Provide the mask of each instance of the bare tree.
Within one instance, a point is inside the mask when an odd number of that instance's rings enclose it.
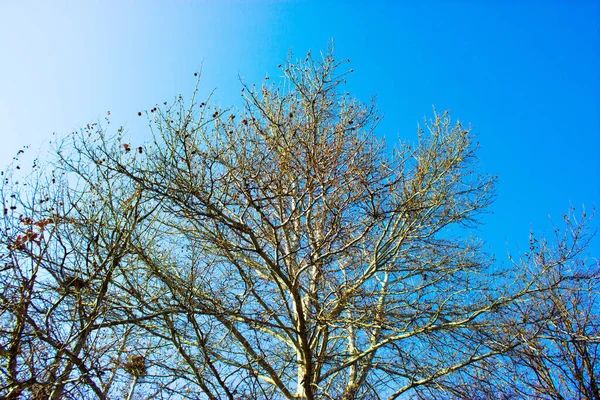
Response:
[[[522,344],[495,361],[495,368],[489,368],[483,379],[470,379],[469,385],[455,385],[463,398],[472,398],[472,394],[486,387],[489,391],[487,398],[510,397],[562,400],[567,399],[600,399],[599,383],[600,369],[600,310],[598,302],[600,293],[600,265],[596,259],[591,262],[580,256],[582,249],[591,239],[582,228],[588,218],[583,214],[583,221],[577,221],[571,213],[565,216],[566,228],[562,233],[560,229],[555,229],[554,245],[545,240],[531,236],[529,253],[515,264],[531,274],[539,276],[539,291],[525,302],[516,303],[505,315],[506,327],[504,334],[519,337]]]
[[[530,398],[541,399],[599,399],[600,353],[600,309],[598,303],[600,292],[600,265],[596,259],[589,260],[582,256],[592,237],[584,229],[591,219],[584,214],[579,221],[572,212],[564,216],[565,229],[555,228],[554,240],[550,242],[531,233],[529,251],[517,260],[513,260],[515,271],[521,271],[519,280],[531,282],[532,294],[506,308],[502,314],[496,317],[504,322],[496,327],[503,327],[494,334],[502,340],[516,339],[518,345],[502,355],[475,366],[457,378],[452,376],[446,384],[453,397],[469,399],[477,398],[494,399]]]
[[[584,249],[576,239],[570,248],[551,255],[543,268],[520,270],[518,265],[500,271],[469,233],[494,198],[494,178],[478,174],[470,128],[451,121],[449,113],[437,114],[420,129],[418,144],[390,147],[373,133],[379,121],[374,104],[365,106],[340,89],[348,74],[330,52],[319,59],[308,55],[304,61],[282,65],[283,85],[243,86],[244,108],[223,110],[194,100],[187,106],[180,97],[173,105],[150,109],[152,140],[137,145],[125,138],[121,127],[114,135],[95,125],[63,141],[54,171],[64,175],[59,209],[33,217],[33,204],[21,205],[24,222],[44,223],[58,233],[41,237],[5,234],[10,262],[3,277],[24,271],[14,261],[16,255],[44,268],[44,277],[30,273],[18,282],[26,287],[33,275],[36,286],[22,290],[4,280],[5,289],[19,294],[19,302],[3,300],[3,327],[12,339],[3,345],[22,347],[26,336],[11,326],[23,316],[29,333],[51,350],[57,367],[15,372],[11,363],[26,353],[11,350],[1,380],[8,394],[53,373],[48,389],[54,399],[72,392],[90,397],[175,395],[182,398],[239,398],[338,399],[457,396],[468,381],[496,361],[523,351],[538,334],[509,326],[524,304],[540,305],[540,323],[549,323],[557,310],[540,301],[577,274],[555,274]],[[35,321],[49,313],[63,316],[50,326]],[[45,308],[28,309],[36,296],[51,299]],[[5,212],[5,220],[13,223],[20,209]]]
[[[126,254],[129,238],[139,220],[131,217],[139,204],[135,191],[129,200],[133,205],[126,209],[120,201],[116,211],[114,199],[123,194],[118,182],[102,175],[101,171],[79,163],[76,157],[66,160],[59,157],[53,171],[48,174],[40,171],[39,163],[35,161],[32,175],[19,181],[11,175],[3,173],[2,199],[4,206],[3,228],[0,238],[3,247],[0,256],[4,264],[0,273],[0,324],[1,340],[0,394],[10,399],[25,398],[48,399],[94,397],[103,399],[118,382],[118,371],[123,372],[121,359],[126,359],[127,345],[136,338],[135,326],[117,323],[124,314],[114,301],[118,291],[116,284],[124,276],[121,261]],[[110,183],[109,188],[101,189],[102,183]]]

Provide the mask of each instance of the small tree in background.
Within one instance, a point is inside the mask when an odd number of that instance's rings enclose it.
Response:
[[[7,397],[74,398],[103,398],[135,395],[219,399],[264,398],[337,399],[464,396],[485,390],[485,374],[496,365],[514,373],[514,393],[529,394],[537,390],[531,354],[552,357],[566,331],[581,336],[594,352],[598,337],[587,328],[596,324],[597,269],[577,265],[587,242],[582,223],[569,225],[570,233],[559,239],[554,252],[531,251],[531,258],[500,271],[492,266],[493,259],[481,250],[481,243],[467,236],[494,197],[494,179],[478,173],[470,129],[451,120],[448,113],[436,114],[419,132],[418,145],[390,147],[374,134],[378,120],[374,105],[363,105],[339,89],[348,75],[331,54],[282,66],[283,86],[243,86],[244,108],[223,110],[195,100],[187,107],[181,97],[172,105],[152,108],[151,141],[135,144],[124,138],[121,128],[113,135],[94,123],[62,141],[51,173],[34,175],[25,188],[7,177],[3,189],[4,212],[1,326],[3,332],[0,392]],[[596,356],[587,356],[586,376],[598,376]],[[568,319],[581,315],[585,328],[564,329]],[[574,281],[590,285],[589,296],[575,296]]]
[[[460,398],[490,398],[511,399],[530,398],[554,400],[571,399],[600,399],[598,375],[600,371],[600,308],[598,303],[600,292],[599,262],[589,264],[578,255],[587,246],[590,239],[582,227],[589,222],[584,212],[581,222],[571,214],[564,217],[566,230],[562,231],[556,227],[554,245],[531,234],[529,252],[521,260],[513,261],[515,267],[522,270],[537,290],[527,301],[517,301],[500,316],[504,321],[505,328],[501,334],[508,338],[516,338],[518,345],[503,355],[485,361],[449,384],[453,396]]]

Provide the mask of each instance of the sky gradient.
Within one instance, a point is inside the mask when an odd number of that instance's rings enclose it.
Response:
[[[480,233],[501,260],[508,249],[516,253],[518,244],[526,251],[529,230],[551,233],[549,215],[557,224],[570,206],[591,210],[600,203],[600,1],[407,1],[140,1],[0,1],[0,138],[0,170],[24,144],[35,152],[56,133],[61,135],[103,118],[110,109],[113,124],[124,125],[130,134],[142,137],[148,123],[136,113],[181,94],[189,95],[195,83],[193,73],[202,66],[201,92],[205,94],[216,88],[212,101],[222,106],[239,104],[240,78],[249,83],[258,83],[267,75],[277,79],[277,65],[284,61],[290,49],[298,56],[325,50],[333,38],[337,57],[350,59],[354,72],[347,89],[365,102],[375,95],[384,120],[377,132],[392,145],[398,137],[414,142],[418,123],[432,116],[433,105],[440,111],[450,109],[454,118],[471,124],[480,144],[481,170],[498,176],[498,198]],[[600,254],[596,239],[591,253]]]

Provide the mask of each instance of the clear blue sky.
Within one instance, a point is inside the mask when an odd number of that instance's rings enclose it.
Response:
[[[525,249],[529,229],[549,231],[548,214],[557,222],[569,206],[600,206],[600,1],[556,1],[258,1],[127,0],[115,1],[0,1],[0,165],[5,166],[20,147],[28,143],[36,150],[55,132],[63,134],[103,117],[110,109],[114,124],[124,124],[133,135],[143,131],[146,125],[135,113],[180,94],[189,94],[194,84],[193,72],[203,63],[203,91],[217,88],[214,99],[223,106],[240,101],[238,75],[252,84],[268,74],[277,76],[276,66],[284,60],[290,47],[297,55],[324,50],[333,38],[339,58],[350,58],[355,72],[348,89],[364,101],[375,93],[385,119],[378,132],[392,141],[399,135],[413,141],[417,122],[432,115],[432,104],[439,110],[451,109],[455,118],[471,123],[481,144],[481,169],[499,176],[498,199],[481,233],[501,259],[507,244],[515,251],[517,242]]]

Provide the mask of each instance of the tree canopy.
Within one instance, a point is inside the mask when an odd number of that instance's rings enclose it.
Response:
[[[500,266],[473,235],[495,194],[495,178],[479,172],[471,128],[452,120],[449,113],[437,113],[419,129],[418,142],[389,144],[375,134],[379,119],[375,104],[363,104],[341,89],[351,71],[330,53],[280,65],[280,84],[242,85],[244,107],[222,109],[194,96],[189,104],[183,98],[151,108],[149,137],[134,144],[121,127],[112,132],[108,124],[94,123],[63,139],[47,159],[37,163],[26,178],[17,178],[15,169],[3,172],[0,292],[0,395],[9,398],[104,398],[308,399],[487,398],[599,398],[598,264],[584,257],[590,235],[586,227],[589,217],[569,213],[551,241],[531,235],[530,250]]]

